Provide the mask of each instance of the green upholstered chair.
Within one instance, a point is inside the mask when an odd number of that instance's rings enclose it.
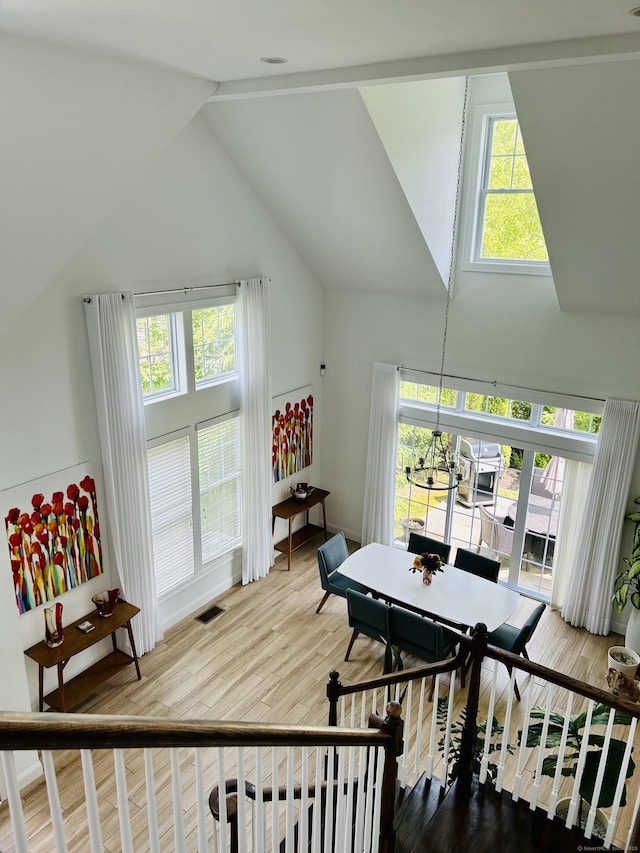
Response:
[[[454,562],[454,566],[468,572],[493,582],[497,582],[501,565],[499,561],[486,557],[475,552],[458,547]]]
[[[400,650],[414,655],[431,663],[443,660],[455,653],[458,641],[456,636],[441,625],[426,617],[402,607],[392,606],[390,612],[390,643]],[[430,702],[433,697],[435,682],[434,676],[429,696]]]
[[[523,625],[519,628],[504,622],[499,628],[487,635],[488,643],[516,655],[521,655],[529,660],[526,645],[530,640],[545,609],[546,605],[541,602],[531,613]],[[514,679],[514,691],[519,702],[520,694],[517,684]],[[509,676],[513,668],[507,665]]]
[[[351,588],[356,589],[364,594],[370,592],[368,588],[348,578],[337,571],[340,566],[348,556],[348,550],[343,532],[338,532],[319,547],[317,551],[317,556],[321,585],[325,593],[316,611],[318,614],[330,595],[334,594],[345,598],[347,589]]]
[[[378,599],[373,598],[354,589],[347,589],[346,593],[349,624],[354,629],[345,655],[345,662],[348,660],[355,641],[359,634],[363,634],[373,639],[385,643],[385,649],[383,673],[391,671],[391,663],[392,651],[389,641],[389,617],[391,606]]]
[[[410,533],[407,551],[414,554],[420,554],[424,552],[439,554],[444,563],[448,563],[451,545],[449,544],[414,532]]]

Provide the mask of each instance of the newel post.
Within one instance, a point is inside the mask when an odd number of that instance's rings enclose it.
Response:
[[[387,704],[386,709],[387,714],[380,727],[384,731],[392,735],[393,741],[385,747],[381,800],[380,837],[380,853],[393,853],[395,842],[395,834],[393,826],[395,807],[396,784],[398,763],[396,758],[403,753],[403,740],[404,722],[401,716],[402,707],[399,703],[391,701]]]
[[[462,732],[458,771],[458,790],[466,791],[470,789],[473,774],[474,754],[476,749],[478,728],[477,719],[479,701],[481,666],[486,653],[487,643],[487,628],[485,624],[479,622],[473,630],[470,648],[471,672],[469,683],[466,710],[466,717]]]
[[[333,669],[330,673],[326,689],[326,694],[329,701],[329,711],[328,726],[337,726],[337,707],[341,689],[342,687],[339,677],[339,673]]]

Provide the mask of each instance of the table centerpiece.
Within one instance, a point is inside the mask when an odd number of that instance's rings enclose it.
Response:
[[[422,580],[424,585],[430,585],[436,572],[442,572],[444,563],[439,555],[434,553],[423,552],[415,556],[413,563],[409,570],[414,573],[419,571],[422,572]]]

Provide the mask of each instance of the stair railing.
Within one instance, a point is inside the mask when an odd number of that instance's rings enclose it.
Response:
[[[277,726],[264,724],[193,721],[95,715],[0,713],[0,755],[9,794],[10,828],[0,812],[0,849],[28,853],[54,849],[59,853],[82,847],[96,853],[106,846],[131,853],[143,847],[153,851],[186,850],[257,853],[270,849],[296,850],[303,839],[305,851],[352,850],[393,851],[393,795],[397,755],[403,738],[399,708],[392,706],[379,727],[361,730],[330,727]],[[15,769],[15,751],[40,750],[45,776],[20,792]],[[42,807],[49,800],[50,827],[43,826]],[[317,808],[317,793],[326,808]],[[72,826],[64,820],[73,810]],[[226,794],[212,799],[214,789]],[[86,800],[85,815],[78,803]]]

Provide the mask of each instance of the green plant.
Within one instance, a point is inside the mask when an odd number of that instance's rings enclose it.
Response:
[[[456,719],[451,722],[450,732],[448,780],[450,784],[458,778],[462,739],[462,735],[466,719],[466,705]],[[472,768],[473,773],[479,774],[482,760],[484,755],[487,721],[478,725],[476,740],[473,753]],[[504,728],[494,716],[491,723],[490,738],[488,749],[489,755],[502,748],[502,738],[496,744],[497,736],[503,736]],[[446,727],[448,711],[448,697],[444,696],[437,700],[437,719],[440,732],[446,732]],[[487,767],[487,774],[492,783],[496,779],[498,771],[498,765],[490,760]],[[444,733],[438,742],[439,751],[444,752],[446,735]],[[507,742],[506,749],[509,754],[514,754],[515,748]]]
[[[610,710],[605,704],[597,704],[593,710],[585,763],[579,789],[580,801],[580,823],[582,816],[582,801],[592,802],[598,770],[602,756],[606,736],[595,731],[593,727],[608,725]],[[561,763],[561,775],[568,777],[575,777],[585,734],[584,730],[587,716],[587,710],[571,715],[568,723],[566,744],[564,754],[555,753],[544,758],[541,773],[554,778],[559,761]],[[606,808],[612,805],[626,747],[626,742],[612,737],[609,743],[604,773],[597,807]],[[560,714],[550,713],[544,748],[559,749],[566,719]],[[541,745],[546,710],[542,708],[533,708],[530,715],[536,721],[528,727],[526,747],[537,747]],[[627,725],[632,721],[630,715],[616,710],[613,723]],[[633,774],[635,767],[634,761],[630,757],[625,779]],[[621,805],[626,805],[626,784],[622,791]],[[522,731],[519,731],[519,744],[522,738]]]
[[[618,612],[622,611],[629,599],[633,607],[640,609],[640,512],[633,512],[626,515],[626,519],[634,522],[635,524],[631,558],[625,557],[624,561],[626,568],[616,577],[613,597],[612,601]],[[636,497],[633,503],[640,504],[640,497]]]

